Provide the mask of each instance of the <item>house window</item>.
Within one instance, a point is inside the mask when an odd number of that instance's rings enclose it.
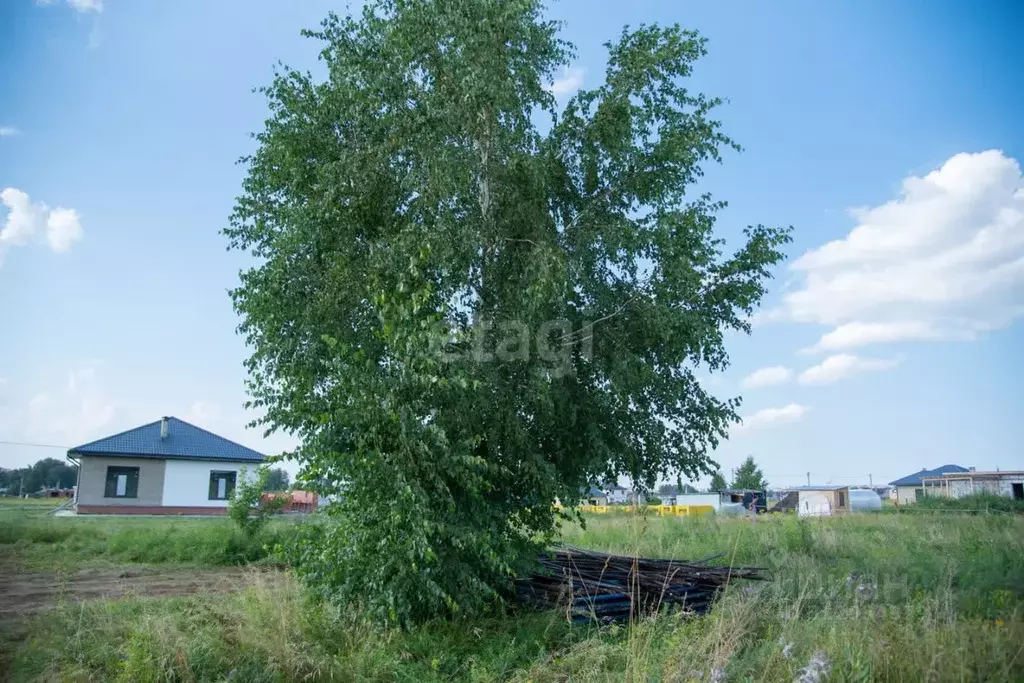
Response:
[[[226,500],[230,498],[235,488],[236,482],[236,472],[232,471],[211,471],[209,483],[209,500]]]
[[[105,489],[104,498],[138,498],[139,467],[131,467],[109,466],[106,473]]]

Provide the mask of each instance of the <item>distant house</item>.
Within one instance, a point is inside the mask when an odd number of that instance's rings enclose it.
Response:
[[[711,506],[717,511],[721,502],[721,497],[719,493],[678,493],[677,495],[662,499],[662,503],[667,505],[690,506]]]
[[[1024,500],[1024,471],[977,471],[972,468],[965,472],[948,472],[938,476],[921,477],[923,488],[927,495],[935,495],[955,498],[984,493],[1012,498],[1018,500]]]
[[[730,505],[741,504],[746,511],[760,513],[767,511],[767,498],[766,491],[762,490],[742,489],[729,489],[720,491],[718,493],[720,500],[719,509],[724,505]]]
[[[260,453],[174,417],[165,417],[158,421],[73,448],[67,452],[68,459],[80,465],[75,506],[78,513],[129,514],[224,514],[232,494],[240,479],[243,467],[252,472],[263,463],[265,457]]]
[[[829,516],[848,513],[851,509],[850,490],[848,486],[818,485],[793,487],[771,510],[782,512],[795,512],[800,516]]]
[[[630,490],[627,494],[627,503],[631,505],[643,506],[647,504],[647,495],[640,492]]]
[[[629,502],[630,490],[624,487],[617,485],[608,486],[605,492],[608,504],[625,504]]]
[[[931,470],[923,469],[918,472],[893,481],[889,484],[893,489],[893,499],[898,505],[911,504],[925,495],[925,488],[924,479],[933,479],[948,473],[960,473],[969,472],[968,468],[952,464],[948,464]],[[934,485],[929,482],[929,486]]]
[[[595,487],[589,487],[582,492],[584,500],[583,504],[587,505],[602,506],[608,505],[608,498],[604,491]]]

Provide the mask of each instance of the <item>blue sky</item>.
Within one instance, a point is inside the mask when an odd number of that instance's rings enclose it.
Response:
[[[732,237],[747,223],[793,224],[796,235],[751,337],[730,336],[733,367],[707,383],[719,395],[743,394],[745,423],[715,455],[727,471],[752,453],[774,485],[815,482],[876,483],[949,462],[981,468],[1024,468],[1024,360],[1024,186],[1019,163],[1024,161],[1022,7],[1015,3],[921,2],[750,2],[558,2],[549,10],[578,48],[578,60],[556,85],[560,93],[598,84],[604,71],[604,44],[626,24],[678,22],[709,37],[710,54],[699,66],[691,87],[730,99],[720,113],[727,132],[746,148],[710,170],[702,188],[731,203],[719,221],[723,236]],[[339,3],[255,1],[8,0],[0,5],[0,343],[0,440],[69,446],[171,413],[270,453],[291,445],[245,429],[243,347],[227,294],[245,257],[227,252],[221,235],[243,175],[235,160],[253,148],[247,133],[258,130],[267,110],[252,88],[268,82],[274,62],[315,69],[316,43],[298,36]],[[0,444],[0,466],[18,466],[61,451]]]

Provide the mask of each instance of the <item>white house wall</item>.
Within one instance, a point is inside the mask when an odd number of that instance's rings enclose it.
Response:
[[[919,485],[917,486],[900,486],[896,487],[896,502],[901,505],[916,503],[916,491],[923,487]]]
[[[163,507],[227,507],[228,500],[209,500],[209,482],[212,471],[226,472],[231,471],[236,472],[236,485],[243,481],[240,472],[244,469],[251,475],[260,463],[247,464],[236,462],[179,460],[171,459],[166,461],[162,503]]]
[[[628,500],[629,491],[625,490],[612,489],[607,492],[607,496],[609,504],[625,504]]]
[[[973,494],[979,494],[983,493],[1008,497],[1012,497],[1012,483],[1024,483],[1024,477],[1012,475],[1007,475],[997,479],[989,478],[954,480],[950,482],[951,497],[959,498]]]
[[[720,495],[716,493],[711,494],[680,494],[675,497],[675,505],[686,506],[710,505],[717,511],[720,505]]]
[[[799,491],[798,516],[829,516],[832,514],[831,493],[824,491]]]
[[[1013,484],[1024,484],[1024,476],[1012,475],[1000,477],[998,494],[1000,495],[1012,498],[1013,496],[1013,492],[1012,488]]]
[[[973,483],[967,479],[951,480],[949,486],[950,497],[955,498],[959,498],[970,495],[974,492]]]

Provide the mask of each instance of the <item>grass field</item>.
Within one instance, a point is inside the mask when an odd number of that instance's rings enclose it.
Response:
[[[24,571],[124,564],[196,567],[256,562],[238,591],[230,594],[92,601],[77,605],[58,598],[56,609],[28,621],[18,643],[7,643],[11,679],[19,681],[331,681],[900,681],[939,680],[1018,681],[1024,677],[1024,517],[1010,515],[878,514],[805,521],[790,517],[747,520],[605,517],[590,518],[586,529],[565,528],[564,541],[591,548],[694,559],[725,552],[717,563],[758,564],[772,569],[772,583],[731,587],[708,618],[662,615],[627,627],[570,627],[559,613],[509,613],[486,620],[428,625],[410,632],[384,631],[364,622],[356,613],[308,603],[288,573],[269,567],[270,544],[290,532],[290,522],[274,523],[265,539],[242,543],[225,520],[68,519],[0,508],[0,551]]]

